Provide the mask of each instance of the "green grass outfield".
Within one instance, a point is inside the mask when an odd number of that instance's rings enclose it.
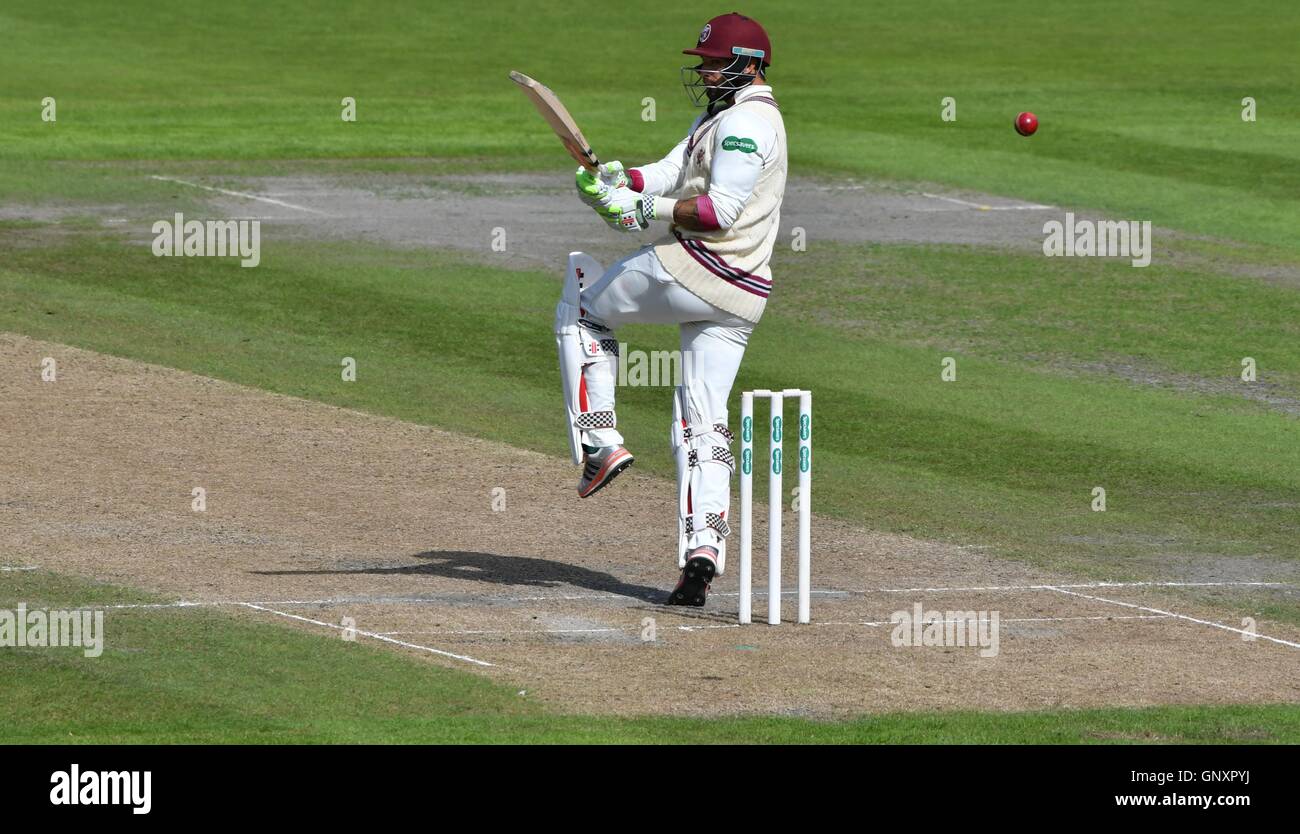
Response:
[[[791,138],[791,171],[935,181],[1152,220],[1158,225],[1296,248],[1300,222],[1300,115],[1292,65],[1300,17],[1270,0],[1205,0],[986,2],[951,0],[884,5],[828,0],[815,9],[774,0],[753,0],[744,6],[773,36],[773,74]],[[602,156],[634,163],[656,158],[675,143],[694,114],[678,82],[678,69],[709,11],[695,3],[641,7],[633,19],[595,15],[558,0],[431,3],[395,0],[364,7],[346,0],[316,2],[307,14],[296,3],[232,0],[215,16],[196,3],[82,2],[53,6],[43,0],[8,0],[0,10],[0,161],[36,160],[321,158],[403,156],[462,158],[489,169],[570,165],[556,142],[506,76],[511,68],[531,73],[559,91]],[[1035,110],[1043,127],[1030,141],[1015,136],[1010,123],[1019,110]],[[16,193],[7,178],[29,176],[27,164],[0,167],[0,193]],[[338,118],[344,95],[358,99],[358,122],[346,125]],[[40,101],[50,95],[58,102],[58,122],[40,122]],[[1257,99],[1258,122],[1241,121],[1241,98]],[[943,97],[957,99],[957,121],[939,120]],[[642,99],[656,99],[656,121],[641,121]]]
[[[559,716],[548,713],[513,689],[362,643],[353,643],[204,609],[116,610],[105,614],[106,648],[100,657],[87,659],[79,648],[0,650],[0,695],[6,704],[0,743],[705,743],[1300,743],[1300,706],[1203,706],[1010,713],[893,714],[840,722],[768,717],[698,719]],[[0,608],[98,606],[160,601],[140,593],[33,572],[0,585]]]
[[[816,389],[817,510],[881,529],[995,547],[1002,554],[1107,579],[1168,578],[1199,563],[1250,557],[1297,568],[1300,514],[1278,510],[1300,507],[1300,419],[1231,395],[1240,356],[1248,350],[1279,388],[1300,397],[1300,354],[1287,347],[1300,337],[1300,294],[1261,281],[1225,278],[1157,265],[1139,271],[1115,261],[1071,262],[970,247],[833,247],[781,258],[800,273],[799,292],[778,293],[747,351],[736,390],[804,378]],[[66,229],[58,240],[30,246],[31,227],[0,227],[9,258],[0,268],[0,328],[563,455],[564,431],[539,430],[539,414],[559,421],[551,316],[558,283],[549,273],[505,271],[446,254],[394,250],[350,243],[264,243],[261,266],[243,270],[234,260],[154,258],[145,246],[126,247],[91,230]],[[643,469],[667,476],[674,467],[662,439],[671,396],[668,387],[625,387],[620,390],[620,423]],[[1087,374],[1062,373],[1061,364],[1139,359],[1155,369],[1211,374],[1224,381],[1224,395],[1193,395]],[[675,349],[676,328],[641,326],[619,330],[634,350]],[[344,355],[358,360],[358,382],[343,384],[337,368]],[[1300,610],[1288,595],[1270,613],[1300,623]],[[1107,512],[1090,510],[1094,486],[1108,490]],[[957,381],[940,381],[941,359],[957,359]],[[494,333],[491,340],[464,339],[465,332]],[[1119,314],[1105,299],[1124,298]]]
[[[745,7],[771,30],[794,174],[927,181],[1106,212],[1193,234],[1158,240],[1163,254],[1148,268],[979,247],[824,245],[776,255],[778,290],[751,344],[738,387],[805,378],[817,393],[817,510],[873,527],[991,548],[998,555],[1111,580],[1264,571],[1295,575],[1300,548],[1300,420],[1248,397],[1237,375],[1245,355],[1259,362],[1260,392],[1300,400],[1300,290],[1269,275],[1300,270],[1300,115],[1291,71],[1300,25],[1272,3],[925,3],[877,7],[837,0],[817,9],[763,1]],[[505,75],[518,67],[557,88],[604,157],[643,162],[672,146],[693,114],[677,82],[678,53],[703,23],[698,5],[640,9],[631,38],[567,4],[500,4],[385,3],[386,13],[350,11],[351,3],[232,2],[207,18],[190,4],[5,2],[0,15],[0,203],[84,205],[85,217],[54,224],[0,220],[0,328],[291,394],[567,455],[559,421],[551,315],[559,288],[555,274],[506,271],[450,253],[263,240],[262,266],[250,271],[217,259],[158,259],[98,226],[103,205],[192,210],[203,194],[176,201],[148,173],[203,177],[310,170],[567,171],[572,164]],[[773,718],[696,722],[553,717],[470,674],[212,611],[113,613],[110,618],[143,649],[88,662],[72,654],[0,651],[0,697],[23,706],[0,733],[7,740],[922,741],[1297,740],[1295,708],[1183,708],[1002,715],[888,716],[832,725]],[[619,416],[643,469],[667,476],[667,388],[623,388]],[[39,575],[0,574],[0,600],[107,601],[125,593]],[[1300,623],[1295,593],[1202,591],[1197,598],[1235,613]],[[675,348],[671,329],[631,326],[619,335],[639,350]],[[1022,108],[1040,115],[1040,134],[1021,140],[1009,125]],[[339,121],[339,98],[358,98],[359,122]],[[357,383],[338,381],[343,355],[359,359]],[[1259,122],[1240,121],[1241,97],[1258,99]],[[940,122],[940,98],[957,98],[958,121]],[[58,122],[38,120],[43,97],[57,97]],[[1092,487],[1108,489],[1108,512],[1090,512]],[[1126,367],[1167,384],[1138,386],[1121,378]],[[958,381],[940,382],[940,360],[957,359]],[[641,121],[642,97],[657,99],[657,121]]]

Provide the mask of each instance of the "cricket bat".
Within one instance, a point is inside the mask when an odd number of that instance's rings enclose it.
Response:
[[[594,173],[600,164],[599,160],[566,108],[552,90],[530,77],[516,71],[510,71],[510,79],[518,84],[559,138],[572,158]]]

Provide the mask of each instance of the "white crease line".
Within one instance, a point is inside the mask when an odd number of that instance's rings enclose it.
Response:
[[[558,634],[581,633],[632,633],[636,630],[611,627],[601,628],[565,629],[529,629],[507,630],[448,630],[379,632],[378,635],[387,636],[439,635],[460,636],[513,634]]]
[[[613,593],[599,594],[546,595],[510,597],[486,597],[476,598],[488,602],[520,602],[598,600],[602,599],[617,600],[635,600],[635,598]],[[419,601],[436,602],[440,600],[421,600],[417,599],[411,601]]]
[[[98,606],[106,610],[117,609],[135,609],[237,606],[254,604],[284,606],[326,606],[349,605],[420,604],[447,605],[455,603],[446,599],[419,597],[341,597],[324,599],[270,600],[247,601],[239,600],[184,601],[161,603],[122,604]],[[523,597],[517,598],[483,597],[477,599],[483,602],[563,600],[605,598],[587,595],[570,597]],[[629,599],[618,595],[609,595],[610,599]]]
[[[810,595],[819,596],[847,596],[855,593],[850,591],[810,589]],[[709,591],[709,597],[739,597],[739,592],[717,592]],[[770,596],[766,590],[762,590],[755,588],[752,593],[756,597],[765,597]],[[792,596],[798,593],[797,589],[793,590],[783,590],[780,596]]]
[[[956,198],[924,192],[919,192],[921,196],[957,204],[980,210],[998,211],[1003,210],[1046,210],[1056,208],[1052,206],[1034,204],[1028,205],[995,206],[967,201]]]
[[[523,596],[480,596],[472,598],[476,602],[492,603],[511,602],[553,602],[597,600],[625,601],[631,603],[654,604],[652,600],[615,593],[589,593],[585,594],[562,594]],[[407,597],[343,597],[339,598],[312,600],[288,600],[265,603],[282,605],[399,604],[450,604],[447,598]],[[809,592],[815,596],[846,596],[858,592],[814,589]],[[710,597],[738,597],[740,592],[710,592]],[[755,597],[767,597],[767,592],[754,589]],[[794,596],[797,590],[783,590],[782,596]],[[461,595],[455,601],[461,601],[467,597]],[[236,603],[203,603],[208,604],[240,604]]]
[[[1142,587],[1294,587],[1287,583],[1264,582],[1184,582],[1136,581],[1138,582],[1108,582],[1060,584],[953,587],[907,588],[880,588],[875,590],[884,593],[955,592],[1043,590],[1055,590],[1063,588],[1119,588]],[[860,593],[871,593],[871,591],[861,591]]]
[[[30,571],[37,570],[38,568],[34,566],[0,566],[0,572],[7,572]]]
[[[263,202],[310,213],[328,216],[325,212],[267,197],[204,185],[175,178],[156,175],[150,175],[152,179],[180,184],[224,194]]]
[[[494,664],[471,657],[453,653],[430,647],[398,640],[381,634],[354,629],[350,629],[356,634],[379,640],[404,647],[420,650],[486,667],[492,667]],[[338,630],[348,630],[343,626],[316,620],[289,613],[279,611],[252,603],[241,603],[243,606],[295,620]]]
[[[155,609],[203,607],[237,606],[254,604],[242,601],[175,601],[177,602],[161,603],[117,604],[97,606],[80,606],[108,610]],[[265,604],[288,604],[271,602]]]
[[[858,191],[865,190],[866,186],[858,184],[815,184],[811,187],[816,191],[831,192],[844,190],[851,191]]]
[[[287,606],[314,606],[410,604],[445,605],[463,604],[469,597],[459,594],[455,599],[441,598],[389,596],[385,597],[344,597],[320,599],[253,601],[257,604]],[[652,601],[619,594],[590,594],[519,596],[481,596],[472,598],[472,603],[489,603],[596,601],[623,601],[632,604],[657,604]],[[250,601],[234,600],[218,600],[214,601],[181,601],[165,603],[122,604],[100,607],[108,609],[159,608],[247,605]],[[819,596],[847,596],[856,592],[843,591],[813,590],[811,594]],[[739,597],[739,592],[711,592],[710,597]],[[766,591],[754,590],[754,597],[767,597]],[[782,591],[782,596],[793,596],[798,590]]]
[[[1161,614],[1195,623],[1209,626],[1243,635],[1248,635],[1257,639],[1262,639],[1295,648],[1300,649],[1300,643],[1293,642],[1268,636],[1257,632],[1252,632],[1215,622],[1127,602],[1108,599],[1067,590],[1060,587],[1051,587],[1053,591],[1090,600]]]
[[[1166,619],[1169,615],[1164,614],[1150,614],[1146,615],[1090,615],[1047,617],[999,618],[999,623],[1055,622],[1082,621],[1145,619]],[[864,622],[858,624],[876,626],[897,625],[897,623],[892,621]],[[945,619],[937,622],[945,624],[970,622],[970,618],[962,618],[958,619]]]
[[[612,633],[639,634],[640,628],[601,627],[603,628],[562,629],[470,630],[440,630],[380,632],[385,636],[407,635],[462,636],[514,634],[557,634]],[[1018,618],[1000,618],[999,622],[1008,623],[1083,621],[1106,620],[1168,619],[1171,615],[1166,614],[1149,614],[1145,615],[1106,615]],[[724,623],[720,624],[689,625],[681,624],[660,627],[672,630],[693,631],[740,628],[740,623]],[[828,621],[824,622],[812,622],[813,626],[855,626],[878,627],[896,625],[893,621]],[[969,623],[968,619],[935,621],[942,624],[955,623]]]
[[[1067,588],[1204,587],[1295,587],[1287,583],[1263,582],[1147,582],[1110,582],[1063,584],[911,588],[897,589],[883,588],[863,590],[811,590],[812,595],[823,597],[865,595],[876,593],[971,592],[1002,591],[1048,591]],[[419,597],[384,596],[380,597],[338,597],[334,598],[257,601],[228,600],[127,604],[97,606],[103,610],[232,606],[253,604],[283,606],[315,606],[404,604],[451,605],[462,603],[466,598],[460,595],[456,599]],[[647,600],[612,593],[602,594],[572,594],[525,596],[491,596],[475,597],[472,601],[486,603],[519,602],[557,602],[599,600],[622,601],[639,604],[654,604]],[[710,592],[712,597],[739,597],[739,592]],[[766,590],[754,589],[753,596],[765,599]],[[783,590],[782,597],[796,595],[798,590]],[[19,567],[12,570],[34,570],[38,568]]]
[[[527,629],[505,630],[447,630],[382,632],[389,636],[400,635],[466,636],[516,634],[560,634],[607,633],[640,634],[641,628],[634,628],[603,627],[601,628],[567,629]],[[739,623],[723,623],[719,624],[691,625],[680,624],[659,626],[660,630],[694,631],[710,629],[729,629],[742,627]]]
[[[1100,615],[1049,617],[1014,618],[999,618],[999,623],[1056,622],[1079,621],[1146,619],[1163,619],[1169,616],[1164,614],[1157,615],[1136,615],[1122,616]],[[886,621],[834,622],[814,623],[814,625],[854,625],[878,627],[899,625],[894,620]],[[968,617],[959,619],[947,619],[932,621],[942,624],[959,624],[972,622]]]
[[[985,209],[990,208],[986,205],[972,202],[950,197],[924,192],[919,192],[921,196],[944,201],[978,209]]]

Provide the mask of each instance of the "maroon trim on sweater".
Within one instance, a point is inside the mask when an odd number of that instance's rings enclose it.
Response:
[[[689,156],[700,140],[718,126],[716,119],[713,119],[700,124],[692,134],[686,149],[687,160],[689,163]]]
[[[717,220],[716,211],[712,201],[709,195],[705,194],[699,196],[696,203],[698,216],[700,223],[703,227],[702,231],[713,231],[721,228]]]
[[[673,234],[686,251],[706,270],[730,284],[762,298],[766,298],[771,294],[772,282],[768,280],[731,266],[716,254],[707,249],[700,240],[684,237],[674,228]]]
[[[687,146],[686,152],[688,157],[703,136],[718,125],[717,116],[733,105],[728,105],[728,108],[719,109],[716,113],[711,113],[709,117],[700,123],[693,132]],[[779,105],[773,98],[765,96],[753,96],[734,103],[739,105],[753,101],[768,104],[779,109]]]

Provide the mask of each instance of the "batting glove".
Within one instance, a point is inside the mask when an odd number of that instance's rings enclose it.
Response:
[[[597,168],[600,180],[613,188],[623,188],[629,186],[629,179],[624,169],[623,164],[619,161],[615,160],[601,165]]]
[[[612,189],[609,194],[608,203],[602,210],[602,215],[611,226],[621,231],[632,232],[645,230],[656,217],[656,197],[639,193],[623,187]]]
[[[601,212],[609,206],[610,195],[613,189],[610,185],[604,182],[595,174],[583,167],[579,167],[576,172],[575,183],[580,199],[596,211]]]

